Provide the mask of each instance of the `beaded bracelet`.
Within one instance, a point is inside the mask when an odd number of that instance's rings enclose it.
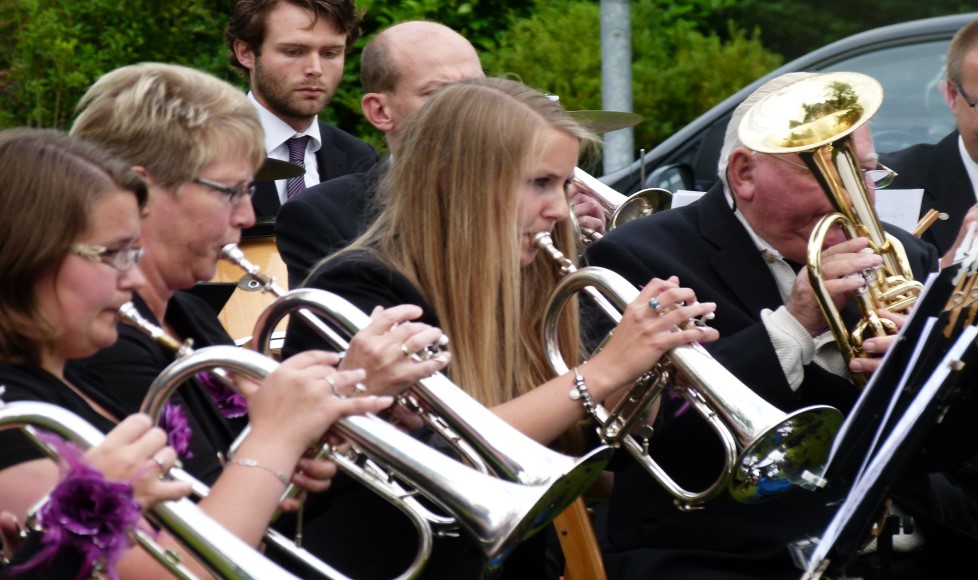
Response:
[[[283,473],[261,464],[255,460],[246,458],[244,459],[238,459],[230,461],[229,464],[233,464],[262,469],[272,474],[281,482],[287,486],[290,482],[290,478]]]
[[[591,417],[595,416],[595,409],[589,392],[585,383],[584,377],[579,373],[576,367],[572,369],[574,374],[573,381],[574,387],[570,390],[569,395],[570,399],[575,401],[580,400],[584,408],[586,415]]]

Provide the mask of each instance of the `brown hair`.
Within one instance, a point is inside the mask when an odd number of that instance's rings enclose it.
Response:
[[[225,43],[229,51],[229,60],[231,67],[248,76],[248,69],[242,65],[235,55],[234,43],[237,39],[243,41],[256,56],[261,56],[261,47],[265,37],[267,22],[267,15],[281,2],[289,3],[313,13],[313,27],[321,17],[328,19],[340,33],[346,35],[346,47],[348,52],[360,36],[359,26],[363,13],[357,10],[353,0],[237,0],[233,5],[227,26],[224,31]]]
[[[125,163],[95,145],[53,130],[31,129],[0,130],[0,180],[4,185],[0,190],[0,358],[11,364],[39,364],[40,353],[54,338],[56,330],[40,311],[34,293],[36,284],[45,274],[60,266],[72,243],[87,232],[95,205],[105,194],[119,189],[133,192],[141,208],[148,197],[145,182]]]
[[[961,28],[953,37],[949,47],[946,63],[947,75],[947,79],[953,83],[958,84],[962,83],[962,75],[965,59],[967,54],[978,42],[978,19]]]
[[[559,277],[556,266],[542,258],[521,269],[516,192],[530,172],[544,131],[551,127],[575,137],[584,145],[594,145],[597,140],[562,109],[558,103],[520,83],[507,79],[470,79],[445,87],[430,99],[409,124],[403,136],[403,153],[379,186],[378,198],[385,204],[378,220],[349,250],[368,249],[410,279],[433,308],[443,330],[452,338],[453,363],[448,371],[450,377],[488,407],[515,398],[553,377],[541,340],[544,308]],[[576,303],[566,310],[559,328],[567,359],[577,361],[579,334]],[[558,223],[553,238],[564,247],[574,247],[567,221]]]

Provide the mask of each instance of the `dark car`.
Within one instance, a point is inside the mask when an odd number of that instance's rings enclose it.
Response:
[[[725,130],[734,109],[750,94],[769,79],[792,71],[852,71],[867,74],[877,79],[884,87],[884,102],[870,122],[877,151],[883,153],[895,151],[916,143],[935,143],[954,129],[954,120],[938,89],[949,42],[957,30],[978,18],[978,12],[924,19],[878,28],[837,41],[792,61],[746,87],[708,111],[644,155],[644,165],[640,159],[623,169],[600,178],[617,191],[629,194],[645,187],[660,187],[673,191],[681,189],[707,191],[717,180],[717,164]]]

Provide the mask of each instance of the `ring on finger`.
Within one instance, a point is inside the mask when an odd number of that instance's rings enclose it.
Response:
[[[151,459],[160,469],[163,473],[167,473],[167,469],[165,464],[162,459],[154,455]]]
[[[653,312],[657,312],[661,305],[660,301],[656,298],[654,297],[650,299],[648,303],[649,307]]]
[[[401,343],[400,348],[401,352],[403,353],[405,357],[409,357],[413,354],[405,343]]]

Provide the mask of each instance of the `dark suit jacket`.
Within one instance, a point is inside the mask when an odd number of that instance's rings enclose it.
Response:
[[[325,257],[345,247],[363,231],[371,222],[373,214],[369,207],[377,181],[387,164],[383,163],[374,166],[369,172],[345,175],[313,186],[289,199],[280,210],[275,223],[275,241],[288,270],[289,288],[298,288],[316,263]]]
[[[760,317],[761,309],[777,309],[782,303],[775,280],[757,248],[728,205],[718,185],[696,203],[631,222],[614,230],[587,251],[588,264],[611,268],[638,286],[655,277],[678,276],[681,285],[695,289],[698,300],[717,302],[716,318],[709,323],[718,330],[722,338],[708,347],[716,359],[765,400],[786,412],[815,404],[829,404],[846,412],[857,397],[853,385],[813,364],[806,366],[804,381],[796,392],[790,389]],[[606,562],[610,578],[798,578],[786,545],[807,535],[819,535],[834,513],[824,502],[837,498],[844,490],[829,490],[817,493],[797,490],[763,504],[737,504],[725,496],[709,502],[703,510],[682,514],[672,504],[672,500],[635,461],[629,461],[615,476],[615,488],[610,502]],[[681,401],[667,399],[651,445],[653,455],[670,475],[691,491],[703,489],[718,477],[721,463],[716,436],[696,413],[679,411]],[[907,248],[913,270],[920,276],[937,265],[937,255],[933,247],[896,232]]]
[[[882,157],[882,162],[899,173],[890,188],[897,189],[924,188],[920,214],[921,218],[931,208],[948,213],[948,221],[938,221],[923,235],[923,239],[935,245],[941,255],[945,254],[953,245],[966,213],[976,202],[975,193],[961,158],[958,147],[958,132],[954,131],[936,144],[919,144]],[[876,195],[886,195],[884,190]]]
[[[316,154],[320,182],[353,173],[365,172],[379,161],[379,157],[375,149],[369,144],[338,128],[319,121],[322,145]],[[256,182],[256,191],[251,200],[258,218],[274,216],[278,213],[281,204],[273,181]]]

